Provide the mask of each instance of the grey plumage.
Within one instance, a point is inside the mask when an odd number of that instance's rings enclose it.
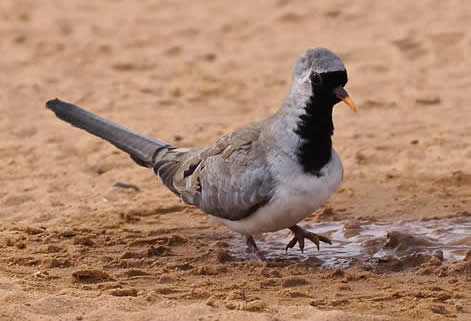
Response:
[[[305,143],[298,130],[299,119],[323,126],[330,123],[321,119],[318,123],[315,117],[331,117],[331,109],[338,101],[343,100],[354,109],[353,103],[343,88],[346,82],[346,70],[339,57],[325,48],[309,49],[304,55],[298,58],[294,67],[291,88],[280,110],[268,119],[237,130],[219,139],[214,145],[204,148],[179,148],[158,140],[145,136],[58,99],[47,102],[47,107],[55,112],[59,118],[104,139],[129,154],[137,164],[151,168],[166,186],[186,203],[194,205],[216,218],[233,230],[246,234],[274,231],[283,228],[291,228],[298,237],[309,234],[295,225],[323,204],[343,180],[343,168],[335,150],[327,149],[327,162],[313,176],[300,165],[298,149]],[[322,89],[311,82],[313,74],[323,75],[331,87]],[[324,240],[312,233],[308,235],[311,240]],[[255,246],[253,239],[249,239],[251,247]],[[327,131],[327,139],[330,139],[331,131]],[[324,106],[329,112],[323,113]]]
[[[326,72],[330,72],[341,71],[345,70],[345,66],[338,56],[329,50],[324,48],[316,48],[307,50],[305,54],[297,58],[293,72],[294,77],[303,75],[302,73],[311,68],[315,72],[321,74]]]
[[[46,106],[53,111],[57,117],[77,127],[106,140],[118,148],[126,152],[141,166],[151,167],[153,163],[153,156],[156,149],[169,146],[169,145],[161,141],[143,135],[121,126],[113,122],[84,110],[72,104],[64,102],[58,99],[47,101]]]
[[[261,206],[270,200],[273,192],[274,181],[270,174],[264,155],[263,146],[258,140],[262,127],[262,123],[245,128],[223,137],[212,147],[191,149],[185,148],[177,148],[158,140],[145,136],[98,116],[72,104],[56,99],[46,102],[47,107],[55,112],[59,118],[104,139],[120,149],[128,153],[137,164],[147,167],[152,167],[155,173],[168,188],[186,203],[200,207],[206,213],[230,220],[238,220],[251,214]]]

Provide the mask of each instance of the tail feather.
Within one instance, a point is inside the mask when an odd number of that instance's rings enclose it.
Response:
[[[71,124],[103,139],[129,154],[134,161],[138,164],[145,167],[152,167],[155,161],[155,156],[163,149],[172,147],[169,144],[138,133],[98,116],[72,104],[64,102],[58,99],[47,101],[46,106],[54,112],[57,117]]]

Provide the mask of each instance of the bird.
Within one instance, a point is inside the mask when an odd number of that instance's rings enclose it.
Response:
[[[310,232],[298,224],[325,203],[342,182],[344,170],[340,159],[332,144],[334,128],[332,116],[334,106],[342,101],[356,113],[357,107],[345,89],[348,79],[346,67],[338,55],[326,48],[314,48],[297,57],[292,72],[291,86],[279,110],[265,119],[235,130],[221,137],[213,144],[206,147],[182,148],[150,137],[124,127],[57,98],[48,101],[46,105],[58,118],[105,140],[128,154],[136,164],[151,169],[164,185],[186,204],[193,205],[231,230],[243,235],[249,252],[254,253],[261,259],[266,259],[255,241],[253,235],[288,229],[292,231],[293,237],[286,246],[286,251],[297,244],[303,253],[306,239],[314,243],[319,251],[320,242],[332,244],[328,237]]]

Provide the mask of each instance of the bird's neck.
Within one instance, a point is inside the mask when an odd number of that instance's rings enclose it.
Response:
[[[298,147],[296,153],[299,161],[303,168],[304,172],[319,176],[321,169],[331,160],[332,141],[332,137],[334,129],[332,118],[333,103],[328,98],[321,94],[317,94],[312,96],[306,103],[305,109],[305,113],[299,116],[297,127],[294,132],[301,138],[301,143]]]

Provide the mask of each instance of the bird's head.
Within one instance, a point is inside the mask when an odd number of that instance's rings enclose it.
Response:
[[[348,80],[346,68],[338,56],[329,50],[324,48],[308,49],[305,54],[299,57],[296,61],[293,71],[293,82],[292,93],[299,97],[304,97],[304,100],[313,96],[322,97],[328,104],[332,106],[341,101],[348,105],[354,111],[358,110],[355,105],[344,88]]]

